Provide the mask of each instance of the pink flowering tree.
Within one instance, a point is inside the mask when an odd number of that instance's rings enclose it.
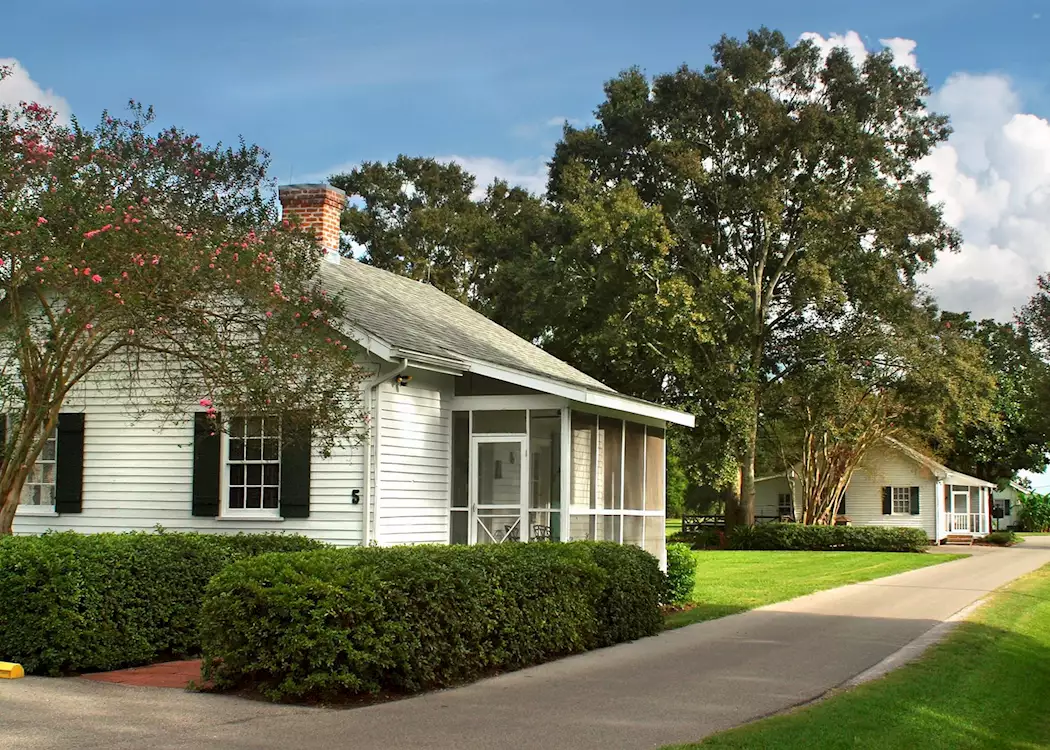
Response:
[[[0,110],[0,409],[8,420],[0,476],[0,534],[10,534],[23,486],[66,402],[88,376],[103,379],[133,408],[138,403],[173,416],[204,408],[217,415],[284,413],[311,420],[314,438],[326,448],[355,436],[362,424],[358,385],[363,375],[339,329],[340,305],[316,281],[322,253],[313,236],[279,220],[272,187],[265,179],[266,154],[254,146],[208,147],[178,129],[156,130],[152,112],[132,102],[128,118],[105,116],[95,128],[60,124],[53,111],[32,102]]]

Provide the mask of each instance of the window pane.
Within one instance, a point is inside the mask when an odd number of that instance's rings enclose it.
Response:
[[[602,540],[620,543],[620,538],[621,516],[602,516],[597,518],[602,530]]]
[[[248,487],[245,491],[245,508],[252,508],[257,509],[261,507],[261,487]]]
[[[244,508],[244,489],[241,487],[231,487],[229,493],[229,504],[231,508],[238,509]]]
[[[512,410],[508,411],[473,411],[473,433],[478,434],[505,433],[522,434],[526,433],[526,412],[522,410]]]
[[[255,437],[263,435],[263,417],[251,417],[247,419],[246,435],[250,437]]]
[[[245,468],[243,464],[232,464],[230,467],[230,485],[243,485],[245,477]]]
[[[42,452],[41,459],[47,461],[54,461],[56,457],[56,439],[49,439],[45,444]]]
[[[43,485],[41,488],[41,504],[47,506],[51,506],[55,505],[56,487],[54,483],[47,485]]]
[[[452,436],[451,440],[452,468],[451,501],[452,507],[458,507],[467,508],[469,500],[469,456],[470,452],[469,429],[469,413],[465,411],[457,411],[452,413]],[[464,524],[462,531],[465,533],[467,528]],[[452,518],[455,524],[455,513]],[[460,543],[453,540],[453,543]]]
[[[570,503],[573,508],[595,508],[595,502],[595,451],[597,427],[597,416],[574,411],[571,415],[571,473],[570,477],[571,495]],[[573,532],[573,538],[580,538]]]
[[[262,466],[258,464],[250,464],[245,466],[246,479],[245,484],[251,486],[257,486],[262,484]]]
[[[273,460],[275,461],[279,459],[279,448],[280,444],[278,439],[274,438],[270,438],[263,441],[263,458],[266,460]]]
[[[244,440],[231,438],[229,441],[229,456],[230,460],[244,460]]]
[[[599,487],[600,495],[596,504],[607,509],[620,509],[622,458],[621,452],[623,425],[622,420],[601,417],[599,421],[598,434],[598,466],[602,476]]]
[[[278,507],[278,487],[266,487],[263,491],[263,508],[274,509]]]
[[[561,451],[560,438],[560,416],[556,409],[552,412],[530,412],[530,442],[531,470],[530,507],[538,509],[560,507],[560,486],[561,478],[560,455]]]
[[[231,437],[242,437],[245,433],[245,419],[242,417],[233,417],[230,421],[229,433]]]
[[[626,428],[624,455],[624,509],[642,510],[644,506],[645,456],[645,426],[636,423],[628,422]],[[641,531],[637,544],[641,543]]]
[[[263,466],[263,484],[270,486],[275,486],[279,485],[279,480],[280,466],[277,464],[271,464]]]
[[[52,463],[51,463],[37,465],[42,476],[41,479],[42,483],[49,485],[55,484],[55,477],[56,465]]]
[[[651,427],[646,427],[646,441],[645,460],[646,464],[645,481],[646,488],[645,497],[645,510],[664,510],[665,506],[665,435],[662,429]]]
[[[257,438],[250,438],[245,441],[245,460],[261,460],[262,457],[261,440]]]

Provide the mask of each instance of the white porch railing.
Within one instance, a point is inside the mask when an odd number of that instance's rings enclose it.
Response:
[[[986,514],[976,513],[948,513],[948,532],[953,533],[966,532],[964,533],[983,534],[988,533],[988,520]]]

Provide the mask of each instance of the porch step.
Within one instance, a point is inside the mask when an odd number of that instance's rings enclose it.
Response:
[[[959,545],[972,546],[974,537],[969,534],[948,534],[945,541],[946,545]]]

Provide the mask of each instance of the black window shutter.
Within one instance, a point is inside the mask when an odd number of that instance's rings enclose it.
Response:
[[[216,517],[219,513],[220,479],[221,415],[217,414],[210,418],[206,412],[197,412],[194,416],[193,470],[192,489],[192,516]]]
[[[920,487],[911,487],[911,496],[910,511],[911,515],[919,515],[920,511],[919,500]]]
[[[1008,497],[1004,499],[1003,503],[1004,505],[1004,514],[1008,516],[1011,514],[1011,501]]]
[[[846,515],[846,493],[842,493],[839,500],[837,515]]]
[[[311,424],[299,415],[286,415],[282,420],[282,437],[280,479],[280,515],[285,518],[308,518],[310,513],[311,435]]]
[[[57,456],[56,465],[55,510],[59,513],[80,513],[82,509],[84,444],[84,425],[85,419],[83,413],[59,413],[57,429]]]
[[[882,511],[883,515],[892,515],[892,488],[888,486],[882,488],[883,501],[882,504]]]

